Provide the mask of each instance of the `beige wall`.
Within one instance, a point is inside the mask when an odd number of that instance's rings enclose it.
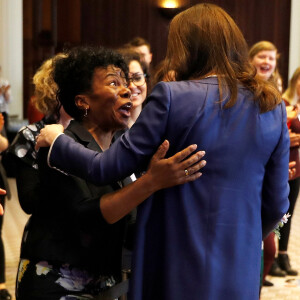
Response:
[[[300,1],[298,0],[292,0],[291,3],[291,27],[290,31],[289,60],[289,80],[296,68],[300,66]]]
[[[9,111],[10,115],[17,115],[21,120],[23,117],[23,36],[23,15],[22,10],[23,4],[22,0],[0,0],[0,63],[2,67],[2,77],[8,79],[11,85],[13,100],[9,105]]]

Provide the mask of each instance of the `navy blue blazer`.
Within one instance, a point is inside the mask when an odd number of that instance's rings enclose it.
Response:
[[[168,154],[172,155],[187,146],[196,143],[200,150],[205,150],[207,163],[202,176],[196,181],[157,192],[139,207],[137,222],[137,239],[134,257],[130,299],[139,300],[167,299],[178,300],[186,299],[193,300],[205,299],[210,300],[228,299],[233,300],[251,300],[259,298],[261,244],[262,240],[274,227],[289,207],[288,192],[289,137],[284,102],[277,106],[274,110],[261,114],[251,92],[240,85],[236,104],[228,109],[223,108],[227,100],[219,102],[218,78],[177,82],[162,82],[156,85],[145,108],[132,128],[128,131],[107,151],[102,154],[84,149],[64,135],[59,136],[53,146],[50,158],[50,163],[71,173],[86,177],[95,182],[106,183],[131,174],[138,168],[145,168],[151,157],[163,140],[168,138],[171,146]]]

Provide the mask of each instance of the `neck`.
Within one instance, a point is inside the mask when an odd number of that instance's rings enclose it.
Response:
[[[108,149],[110,147],[115,131],[111,130],[104,130],[97,125],[89,123],[88,120],[83,120],[82,125],[88,130],[95,140],[100,147],[103,151]]]
[[[66,113],[62,106],[61,107],[59,113],[60,113],[60,117],[58,123],[62,125],[65,128],[67,128],[72,118]]]
[[[128,127],[131,128],[132,126],[136,121],[141,112],[142,108],[142,105],[140,105],[136,107],[131,110],[131,115],[128,122]]]

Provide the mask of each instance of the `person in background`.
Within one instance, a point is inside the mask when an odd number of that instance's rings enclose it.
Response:
[[[12,299],[12,298],[10,294],[6,288],[5,281],[5,255],[3,242],[2,237],[3,215],[3,210],[5,206],[5,201],[6,195],[2,193],[4,188],[8,191],[9,187],[7,181],[6,174],[1,162],[0,160],[0,186],[1,190],[0,197],[0,300],[7,300]],[[2,114],[0,112],[0,152],[1,152],[7,149],[8,145],[8,141],[5,134],[4,123],[4,118]]]
[[[173,81],[157,83],[148,99],[148,103],[133,126],[127,131],[106,151],[100,154],[83,147],[62,133],[61,126],[51,125],[42,130],[37,140],[37,147],[52,144],[49,160],[50,165],[98,183],[121,178],[146,165],[160,143],[167,138],[170,142],[169,156],[192,142],[202,146],[206,153],[207,164],[200,179],[193,183],[166,189],[156,193],[139,207],[137,218],[137,234],[129,298],[136,300],[228,299],[235,300],[253,300],[259,297],[261,242],[275,227],[288,209],[288,176],[289,140],[285,108],[278,90],[269,82],[255,77],[255,71],[249,62],[247,44],[240,30],[230,16],[221,8],[212,4],[203,3],[194,6],[176,15],[170,23],[167,52],[162,69],[162,78],[168,79],[170,73]]]
[[[5,79],[1,77],[1,73],[2,69],[0,64],[0,111],[2,114],[4,118],[5,123],[4,127],[7,133],[8,127],[8,102],[9,104],[12,100],[11,91],[11,87],[8,81],[8,80]]]
[[[53,59],[64,55],[60,53],[55,56],[47,60],[42,64],[33,77],[34,91],[34,97],[32,97],[32,105],[45,116],[42,120],[31,124],[20,129],[7,151],[9,158],[14,160],[16,164],[16,181],[19,201],[21,206],[25,213],[30,214],[33,212],[35,202],[37,201],[39,185],[38,169],[38,165],[36,160],[37,156],[37,152],[35,150],[35,138],[46,124],[56,123],[61,124],[66,128],[70,122],[71,118],[64,110],[56,99],[57,86],[52,77],[53,65]]]
[[[278,51],[275,45],[268,41],[259,41],[250,48],[249,53],[249,57],[250,61],[257,71],[256,76],[261,79],[272,83],[279,91],[277,84],[278,78],[280,78],[279,72],[277,68],[277,61],[279,57]],[[283,277],[287,274],[281,270],[278,266],[275,260],[276,249],[275,238],[275,233],[271,232],[263,241],[263,264],[262,285],[267,286],[273,286],[273,283],[265,279],[270,272],[270,275]]]
[[[150,43],[143,38],[139,37],[135,37],[125,45],[131,48],[135,51],[140,54],[141,60],[143,62],[146,64],[148,70],[149,70],[152,59],[153,54],[151,52],[151,47]]]
[[[292,268],[290,262],[288,254],[288,245],[290,234],[291,226],[291,222],[293,218],[294,210],[299,193],[300,175],[299,144],[300,146],[300,123],[299,119],[300,103],[300,67],[298,67],[293,74],[289,82],[288,86],[286,90],[282,96],[287,106],[287,109],[291,107],[291,112],[295,112],[297,113],[296,117],[292,118],[288,124],[290,131],[290,161],[295,161],[296,163],[295,167],[296,171],[294,175],[290,178],[289,182],[290,190],[289,196],[290,204],[289,212],[291,215],[290,221],[280,230],[281,234],[281,237],[278,242],[278,251],[277,262],[280,269],[284,271],[289,275],[296,276],[298,275],[298,271]]]
[[[139,54],[136,52],[126,48],[122,48],[117,51],[124,57],[129,69],[128,78],[128,87],[131,92],[131,96],[132,106],[131,113],[128,124],[129,128],[134,124],[141,112],[146,100],[147,94],[148,79],[149,77],[146,72],[147,72],[147,67],[145,63],[141,61]]]

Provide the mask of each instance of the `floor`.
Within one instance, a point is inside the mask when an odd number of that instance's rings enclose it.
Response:
[[[19,254],[19,247],[23,229],[28,217],[21,209],[17,200],[15,180],[10,177],[9,181],[12,191],[12,200],[7,202],[4,222],[3,235],[6,253],[6,268],[7,286],[10,292],[14,295],[15,280]],[[261,295],[261,300],[300,300],[300,276],[296,277],[290,277],[282,278],[268,277],[267,279],[274,283],[274,287],[263,287]],[[289,253],[293,267],[294,268],[300,270],[300,206],[299,204],[294,213],[289,248]]]

